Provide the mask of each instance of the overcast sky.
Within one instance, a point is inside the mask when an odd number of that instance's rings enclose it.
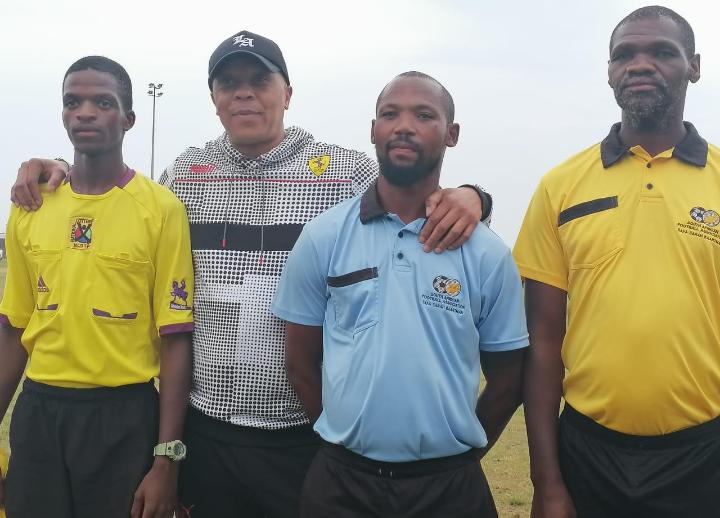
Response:
[[[72,158],[72,150],[61,123],[61,79],[69,65],[83,55],[102,54],[123,63],[133,80],[137,123],[125,139],[125,163],[149,175],[152,101],[146,94],[148,82],[162,82],[165,94],[157,103],[155,175],[189,145],[200,146],[222,133],[207,88],[207,60],[220,41],[244,28],[276,40],[285,55],[294,92],[285,125],[300,125],[322,140],[374,154],[368,134],[377,94],[396,73],[417,69],[438,78],[454,96],[461,132],[458,146],[447,151],[441,183],[448,186],[477,182],[493,193],[496,205],[492,227],[512,246],[530,197],[541,175],[554,165],[603,138],[620,114],[605,78],[609,35],[619,19],[645,3],[619,0],[494,1],[466,0],[261,1],[156,2],[129,0],[114,3],[83,0],[1,0],[0,109],[0,158],[3,170],[0,185],[0,224],[4,227],[9,207],[9,191],[21,161],[33,156]],[[720,34],[716,28],[720,7],[712,0],[667,1],[665,5],[685,16],[695,30],[698,50],[702,57],[702,80],[689,88],[686,116],[710,142],[720,143]]]

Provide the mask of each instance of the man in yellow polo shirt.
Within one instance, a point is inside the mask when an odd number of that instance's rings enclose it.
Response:
[[[190,378],[193,276],[188,222],[183,205],[171,192],[129,169],[123,162],[122,145],[124,135],[135,123],[130,79],[122,66],[104,57],[90,56],[73,63],[63,79],[63,122],[75,150],[75,163],[67,182],[54,193],[45,195],[42,211],[28,212],[12,208],[6,235],[8,266],[5,290],[0,309],[0,419],[4,415],[29,358],[24,385],[13,412],[10,433],[11,456],[5,486],[5,506],[10,517],[97,518],[170,517],[175,503],[179,460],[185,455],[181,438]],[[152,380],[159,375],[162,383],[159,399]]]
[[[526,306],[531,343],[526,372],[526,414],[534,488],[533,517],[717,517],[716,493],[720,485],[720,187],[720,150],[704,141],[692,125],[682,121],[687,85],[700,79],[700,62],[690,25],[674,11],[656,6],[636,10],[618,24],[610,39],[609,81],[623,115],[605,139],[552,170],[543,178],[531,202],[514,251],[521,275],[526,279]],[[567,400],[558,422],[561,395]]]

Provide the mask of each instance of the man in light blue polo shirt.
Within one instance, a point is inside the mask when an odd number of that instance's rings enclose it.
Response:
[[[520,402],[523,353],[528,343],[520,279],[509,249],[487,226],[480,225],[462,248],[440,254],[425,254],[416,240],[424,221],[424,199],[438,187],[444,149],[456,145],[460,128],[454,121],[453,98],[437,80],[418,72],[409,72],[397,77],[380,93],[371,132],[382,174],[364,195],[339,204],[306,225],[287,262],[273,305],[273,313],[287,321],[286,360],[288,375],[318,433],[328,443],[317,455],[306,477],[301,500],[301,515],[314,518],[342,516],[496,516],[495,505],[475,453],[483,454],[493,444]],[[478,400],[481,364],[488,383]]]

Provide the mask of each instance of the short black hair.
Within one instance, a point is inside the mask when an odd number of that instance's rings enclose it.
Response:
[[[118,63],[104,56],[87,56],[78,60],[69,67],[64,76],[63,81],[63,86],[68,75],[74,72],[91,69],[96,71],[110,74],[117,80],[119,87],[118,92],[123,109],[128,111],[132,110],[133,99],[132,96],[132,85],[131,80],[126,70]]]
[[[687,57],[692,57],[695,53],[695,41],[694,32],[688,21],[671,9],[662,6],[654,5],[640,8],[634,11],[621,20],[614,29],[611,35],[610,42],[610,50],[612,50],[613,43],[615,35],[619,28],[626,23],[639,20],[652,18],[656,19],[662,17],[669,18],[677,24],[681,31],[682,43],[686,51]]]
[[[443,97],[448,123],[454,123],[455,108],[453,98],[446,88],[436,79],[429,75],[418,71],[407,71],[396,76],[393,80],[400,78],[411,77],[420,78],[434,82],[435,84],[439,86]],[[376,103],[376,112],[377,112],[382,98],[386,90],[390,83],[388,83],[382,90],[378,96]]]

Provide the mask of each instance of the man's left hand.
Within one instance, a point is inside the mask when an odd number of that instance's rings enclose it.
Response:
[[[482,216],[482,201],[474,189],[461,187],[438,190],[426,199],[426,214],[427,220],[420,234],[419,240],[423,245],[424,252],[430,252],[441,253],[447,249],[453,250],[458,248],[469,239]]]
[[[131,518],[172,518],[177,501],[178,466],[173,464],[168,458],[157,458],[150,471],[146,474],[135,493],[131,513]]]

